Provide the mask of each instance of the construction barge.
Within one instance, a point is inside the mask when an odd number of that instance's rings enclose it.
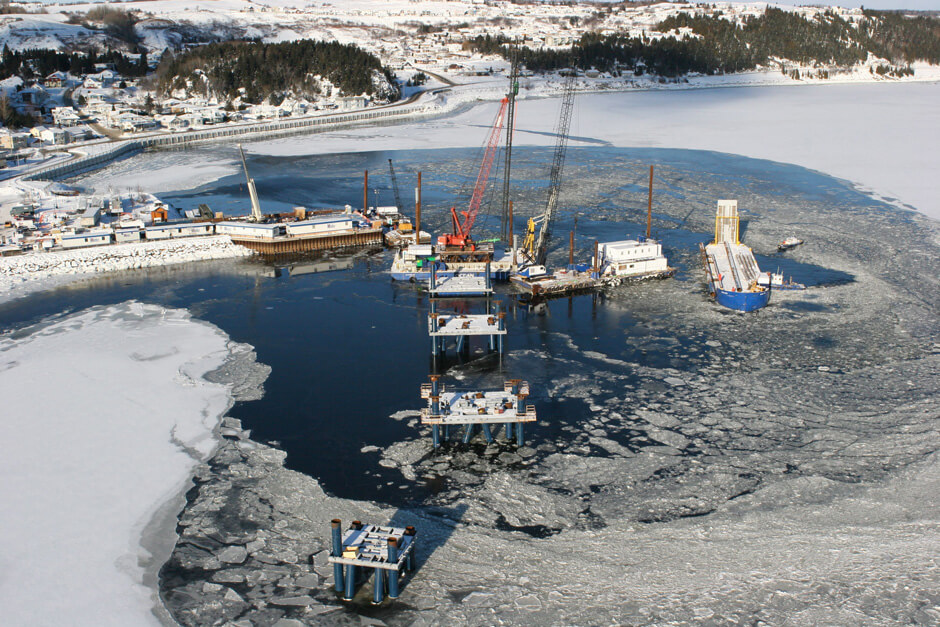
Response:
[[[282,223],[222,222],[216,224],[216,233],[228,235],[233,242],[263,254],[273,255],[366,246],[381,246],[383,242],[383,229],[379,226],[363,225],[365,219],[357,214],[334,213],[307,220]]]
[[[714,241],[706,246],[700,245],[702,260],[710,293],[718,304],[730,309],[743,312],[750,312],[763,308],[769,303],[771,292],[771,284],[761,284],[762,274],[750,248],[739,241],[739,219],[736,200],[718,200]]]
[[[671,277],[677,270],[669,266],[660,243],[652,239],[639,237],[635,240],[626,240],[604,243],[595,242],[595,252],[591,265],[570,263],[567,268],[548,273],[544,266],[529,266],[511,277],[512,284],[532,298],[578,293],[621,284],[626,282]],[[572,251],[569,255],[569,262],[573,259],[573,242]]]

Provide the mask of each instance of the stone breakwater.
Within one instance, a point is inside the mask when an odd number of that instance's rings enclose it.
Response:
[[[256,253],[232,242],[228,236],[203,237],[152,242],[128,243],[88,248],[28,254],[20,256],[0,258],[0,291],[11,289],[24,282],[69,275],[77,275],[145,268],[203,260],[247,257]]]

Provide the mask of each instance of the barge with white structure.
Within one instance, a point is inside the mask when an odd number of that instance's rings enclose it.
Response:
[[[710,292],[718,304],[737,311],[748,312],[757,310],[766,306],[769,302],[771,291],[770,285],[760,285],[761,272],[750,248],[739,241],[739,219],[736,200],[719,200],[717,209],[714,241],[706,246],[700,245],[702,259]]]
[[[449,247],[427,244],[413,244],[397,251],[391,267],[392,280],[417,282],[430,280],[432,267],[434,267],[438,278],[453,277],[457,275],[483,277],[489,272],[490,279],[498,281],[508,281],[512,268],[512,253],[490,243],[476,245],[466,250],[454,250]]]
[[[592,261],[593,266],[597,268],[601,280],[608,285],[627,281],[669,277],[676,273],[676,269],[668,265],[668,260],[662,253],[662,246],[660,242],[649,238],[640,237],[635,240],[623,240],[599,244],[596,257]]]

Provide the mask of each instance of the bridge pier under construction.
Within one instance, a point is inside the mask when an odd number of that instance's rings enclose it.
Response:
[[[506,439],[522,446],[524,442],[524,424],[537,420],[535,406],[523,404],[529,393],[528,382],[517,380],[506,381],[502,390],[463,392],[446,392],[437,375],[431,375],[429,383],[421,385],[421,398],[428,401],[428,406],[421,411],[421,423],[431,427],[433,446],[439,449],[441,442],[450,440],[452,426],[455,432],[463,426],[462,443],[470,443],[478,426],[487,443],[493,443],[500,427],[504,426]]]

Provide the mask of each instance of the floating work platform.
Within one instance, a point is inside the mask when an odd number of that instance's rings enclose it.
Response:
[[[602,285],[598,278],[598,273],[590,270],[581,270],[575,267],[562,270],[557,270],[550,274],[545,272],[528,276],[521,274],[513,275],[510,280],[515,287],[534,298],[590,291],[596,289]]]
[[[523,443],[523,424],[537,420],[535,406],[523,404],[529,393],[528,382],[517,380],[505,381],[503,390],[463,392],[446,392],[437,375],[432,375],[429,383],[421,385],[421,398],[428,401],[428,407],[421,410],[421,422],[431,426],[434,448],[440,447],[443,426],[443,439],[448,441],[451,426],[465,426],[462,441],[468,444],[473,436],[476,426],[480,426],[487,443],[493,443],[500,425],[505,425],[506,440],[515,440],[520,447]]]
[[[487,304],[488,313],[476,314],[443,313],[438,311],[437,302],[431,298],[428,324],[431,341],[432,355],[437,356],[444,354],[448,338],[455,338],[457,353],[469,351],[469,337],[474,336],[488,336],[490,351],[503,352],[503,338],[506,334],[505,321],[505,314],[499,310],[499,303]]]
[[[386,590],[390,599],[398,598],[400,578],[405,572],[414,570],[414,555],[416,532],[414,527],[399,528],[365,524],[354,520],[347,531],[341,532],[341,519],[333,519],[331,523],[332,547],[328,562],[333,564],[335,591],[343,593],[346,600],[352,600],[355,595],[356,585],[368,577],[366,569],[373,569],[374,591],[373,602],[378,604],[383,601]]]

